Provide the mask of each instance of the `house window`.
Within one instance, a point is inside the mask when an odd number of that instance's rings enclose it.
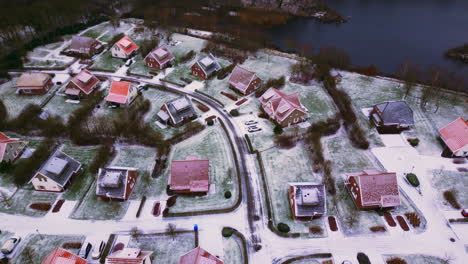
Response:
[[[36,186],[41,190],[45,190],[45,187],[41,185]]]
[[[151,67],[152,67],[152,63],[149,63],[148,66]]]
[[[23,92],[27,94],[31,93],[31,90],[29,89],[23,89]]]

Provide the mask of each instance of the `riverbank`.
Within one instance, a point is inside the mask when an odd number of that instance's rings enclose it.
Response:
[[[445,52],[445,56],[451,59],[461,61],[465,63],[468,63],[468,43],[464,44],[464,45],[450,49]]]

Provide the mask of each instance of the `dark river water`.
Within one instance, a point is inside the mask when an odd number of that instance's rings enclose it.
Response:
[[[345,50],[351,57],[353,65],[364,66],[375,64],[379,70],[388,73],[393,73],[406,58],[424,68],[433,65],[437,65],[456,72],[460,75],[465,75],[468,79],[468,65],[446,59],[443,55],[446,50],[468,42],[468,0],[324,0],[328,5],[350,19],[347,23],[338,25],[321,23],[309,18],[296,18],[283,25],[273,28],[270,32],[274,45],[286,50],[286,39],[311,44],[316,52],[321,46],[335,46]]]

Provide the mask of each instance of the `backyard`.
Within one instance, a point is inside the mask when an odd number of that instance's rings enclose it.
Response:
[[[443,192],[452,190],[455,195],[458,202],[462,208],[468,208],[468,191],[467,193],[468,179],[466,172],[449,171],[441,169],[439,170],[432,170],[432,176],[431,185],[438,193],[437,198],[438,204],[447,210],[453,210],[453,207],[450,206],[444,198],[443,196]]]
[[[175,205],[170,208],[170,212],[175,213],[190,211],[199,211],[228,208],[234,205],[239,195],[239,188],[237,178],[230,147],[226,137],[223,131],[219,125],[207,128],[199,134],[192,137],[174,146],[171,152],[169,160],[184,160],[189,156],[195,156],[201,159],[208,159],[210,163],[210,190],[208,194],[204,196],[179,196]],[[166,184],[170,172],[169,165],[163,177]],[[231,191],[232,197],[228,199],[224,198],[225,191]]]
[[[265,170],[266,182],[272,205],[273,222],[275,226],[280,223],[286,223],[290,228],[292,233],[300,233],[309,234],[309,229],[312,226],[319,226],[324,230],[324,226],[323,219],[316,219],[309,221],[302,221],[293,219],[290,204],[288,198],[288,189],[290,183],[303,182],[310,182],[318,184],[322,183],[322,178],[318,175],[313,173],[312,166],[310,159],[310,155],[303,145],[299,145],[291,149],[271,148],[260,153]],[[323,236],[323,234],[310,234],[312,236]],[[294,163],[294,167],[289,165]]]
[[[243,263],[244,259],[244,251],[242,242],[240,238],[239,238],[235,235],[232,236],[228,238],[223,237],[222,241],[224,254],[222,260],[225,264],[236,264]]]

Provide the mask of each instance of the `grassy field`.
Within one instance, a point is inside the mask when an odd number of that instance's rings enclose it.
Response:
[[[95,175],[94,175],[88,171],[89,166],[96,154],[99,146],[86,146],[84,147],[72,145],[71,143],[65,143],[61,149],[62,151],[81,163],[84,170],[83,174],[73,179],[70,185],[61,198],[68,200],[80,200],[84,196],[95,179]],[[94,192],[96,190],[92,189],[90,191]]]
[[[26,248],[32,249],[33,255],[33,260],[42,260],[55,249],[62,246],[65,242],[83,242],[85,238],[84,236],[43,235],[33,234],[35,235],[30,235],[23,240],[20,244],[21,253],[15,257],[15,263],[30,263],[25,252]],[[78,254],[79,249],[69,249],[67,250],[75,254]],[[34,261],[35,264],[39,262]]]
[[[47,94],[43,95],[22,95],[16,94],[16,82],[17,78],[15,78],[10,81],[0,85],[0,98],[3,102],[7,108],[10,119],[17,117],[25,107],[29,104],[35,104],[40,105],[43,101],[47,99],[48,95]]]
[[[468,182],[468,176],[466,172],[459,172],[439,170],[433,170],[432,175],[431,186],[438,191],[438,199],[439,204],[448,210],[454,210],[445,200],[443,196],[443,192],[449,190],[454,190],[456,193],[456,197],[462,208],[468,208],[468,194],[467,190]]]
[[[276,148],[272,148],[261,153],[262,160],[264,164],[268,189],[271,198],[273,211],[273,218],[275,227],[280,222],[287,224],[291,228],[291,232],[304,233],[309,233],[309,228],[316,225],[320,226],[324,229],[323,219],[315,219],[311,221],[302,221],[294,220],[292,216],[290,205],[288,198],[288,193],[289,183],[302,182],[311,182],[321,184],[322,178],[318,175],[313,173],[310,159],[306,149],[299,145],[289,150]],[[289,165],[294,163],[294,167]]]
[[[222,259],[222,261],[226,264],[236,264],[241,263],[244,261],[243,250],[243,246],[241,240],[235,236],[231,236],[231,237],[222,239],[223,243],[224,255]]]
[[[152,256],[154,259],[152,263],[177,264],[179,263],[180,256],[195,248],[195,234],[192,232],[186,232],[184,233],[178,233],[173,237],[169,235],[165,234],[147,234],[139,236],[136,238],[132,238],[129,242],[128,247],[136,247],[146,251],[154,251]]]
[[[169,160],[184,160],[189,156],[196,156],[200,159],[210,159],[210,192],[205,196],[196,197],[188,196],[179,196],[176,205],[169,210],[172,212],[198,211],[212,209],[221,209],[233,206],[239,194],[233,159],[228,141],[221,127],[218,125],[208,128],[199,134],[174,146],[170,156]],[[225,191],[230,191],[233,196],[229,199],[224,198]],[[170,171],[169,165],[164,177],[167,181]]]
[[[110,51],[106,51],[95,58],[94,63],[90,69],[93,70],[116,71],[124,64],[124,61],[121,59],[112,57],[112,55]]]
[[[51,193],[41,192],[36,191],[28,184],[23,188],[18,189],[10,199],[10,204],[9,206],[4,203],[0,203],[0,211],[6,213],[13,214],[17,214],[30,216],[37,217],[41,217],[47,214],[47,212],[40,211],[29,208],[30,204],[33,203],[41,202],[53,204],[59,195],[60,194],[55,193]]]
[[[163,191],[166,185],[160,183],[159,179],[155,179],[150,177],[157,154],[157,150],[154,148],[139,146],[121,146],[116,149],[117,153],[115,159],[111,162],[111,166],[128,167],[134,167],[138,169],[138,177],[137,182],[130,199],[141,199],[142,195],[153,196],[159,196]]]

